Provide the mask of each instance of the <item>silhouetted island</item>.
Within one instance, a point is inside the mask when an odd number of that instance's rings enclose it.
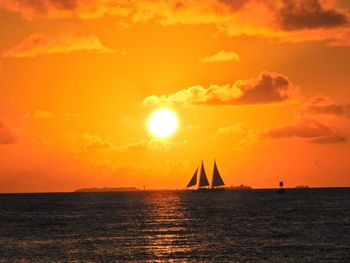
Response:
[[[233,186],[227,187],[224,189],[233,190],[239,190],[243,189],[245,190],[252,189],[252,187],[242,184],[238,186]]]
[[[139,191],[141,190],[135,187],[104,187],[102,188],[84,188],[75,190],[75,192],[126,192],[135,191]]]
[[[296,188],[309,188],[309,186],[307,185],[301,185],[299,186],[294,187]]]

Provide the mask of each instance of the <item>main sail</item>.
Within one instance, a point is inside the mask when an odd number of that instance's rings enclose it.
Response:
[[[190,181],[186,187],[187,188],[191,187],[192,186],[196,185],[197,181],[197,178],[198,166]]]
[[[206,176],[206,173],[204,168],[203,161],[202,162],[201,167],[201,171],[199,181],[198,188],[202,187],[209,186],[209,184],[208,180]]]
[[[214,162],[214,167],[213,172],[212,185],[211,187],[213,188],[218,186],[222,186],[226,184],[224,183],[222,178],[221,177],[219,172],[215,161]]]

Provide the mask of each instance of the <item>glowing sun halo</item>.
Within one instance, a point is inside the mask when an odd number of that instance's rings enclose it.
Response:
[[[148,122],[148,126],[152,134],[158,137],[167,137],[173,134],[176,130],[178,126],[178,122],[176,114],[172,111],[164,109],[160,109],[152,113],[150,117]]]

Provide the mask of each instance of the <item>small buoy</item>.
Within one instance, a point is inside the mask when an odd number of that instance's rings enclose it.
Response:
[[[284,187],[283,189],[284,184],[283,181],[280,181],[279,184],[280,188],[278,189],[278,193],[281,194],[285,192]]]

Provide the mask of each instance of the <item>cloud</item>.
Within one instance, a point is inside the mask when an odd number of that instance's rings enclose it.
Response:
[[[33,139],[30,141],[30,142],[34,144],[39,144],[43,145],[48,144],[51,142],[48,138],[44,137],[37,137]]]
[[[333,45],[350,45],[350,30],[347,23],[349,14],[345,7],[337,5],[338,0],[268,0],[264,1],[258,0],[210,0],[206,1],[188,0],[165,1],[159,0],[106,0],[102,1],[94,0],[35,0],[0,0],[0,8],[13,12],[17,12],[27,19],[49,19],[73,17],[84,19],[98,18],[106,15],[118,18],[122,24],[126,24],[150,21],[164,25],[172,25],[176,24],[195,25],[209,24],[214,25],[220,30],[224,31],[233,36],[241,35],[256,36],[283,41],[297,41],[326,40]]]
[[[154,95],[146,97],[141,104],[143,106],[169,104],[192,105],[232,105],[255,104],[264,104],[285,102],[292,99],[296,99],[299,95],[299,91],[297,87],[293,85],[287,77],[277,73],[266,72],[262,72],[258,77],[246,80],[238,80],[232,85],[227,84],[222,86],[216,85],[211,85],[208,89],[201,86],[193,86],[191,87],[166,96],[167,95],[158,96]]]
[[[241,123],[236,123],[231,125],[218,128],[215,133],[213,139],[229,138],[234,141],[236,141],[236,149],[246,148],[260,143],[262,138],[280,139],[293,138],[300,138],[310,143],[317,144],[327,144],[346,143],[348,140],[348,135],[333,126],[341,124],[338,122],[333,122],[332,119],[326,118],[322,118],[322,115],[345,116],[349,116],[350,106],[337,104],[329,97],[319,95],[312,98],[298,109],[298,115],[296,115],[296,121],[287,125],[270,129],[258,129],[248,128]]]
[[[241,150],[249,148],[256,145],[260,142],[260,132],[258,129],[254,129],[245,127],[246,126],[241,123],[235,123],[235,124],[218,128],[216,132],[213,139],[220,139],[220,138],[229,136],[232,140],[236,141],[235,144],[234,149],[237,150]]]
[[[50,112],[46,111],[38,110],[36,110],[32,112],[28,112],[21,116],[19,117],[22,119],[53,119],[57,117],[58,116]]]
[[[38,0],[19,0],[15,1],[11,0],[0,0],[0,7],[6,10],[20,13],[25,19],[42,18],[51,19],[58,18],[75,17],[87,19],[100,17],[107,14],[119,16],[126,16],[131,10],[133,1],[103,0],[105,1],[93,0]]]
[[[297,110],[298,113],[296,122],[285,126],[268,130],[263,133],[263,137],[278,138],[291,138],[293,137],[305,139],[308,143],[325,144],[343,143],[348,141],[348,136],[339,131],[338,129],[331,126],[331,119],[323,117],[325,116],[349,116],[350,109],[350,105],[343,105],[335,103],[330,97],[319,95],[318,96],[312,97]]]
[[[240,59],[238,54],[234,52],[221,50],[217,53],[211,56],[207,56],[199,60],[203,63],[220,62],[222,62],[233,61],[238,62],[239,60]]]
[[[31,112],[28,112],[19,117],[21,119],[53,119],[61,117],[71,118],[75,118],[79,117],[79,115],[75,113],[62,113],[58,114],[43,110],[35,110]]]
[[[332,9],[324,9],[319,1],[320,0],[283,0],[284,6],[280,9],[279,16],[279,22],[281,27],[286,30],[293,30],[319,28],[327,28],[343,26],[347,24],[347,19],[346,15],[336,10]]]
[[[185,25],[199,25],[208,24],[216,26],[218,30],[226,32],[230,36],[244,35],[261,37],[281,42],[325,41],[328,46],[350,46],[349,10],[337,4],[338,0],[312,0],[308,1],[296,0],[269,0],[265,1],[257,0],[237,0],[233,1],[227,0],[212,0],[199,2],[195,0],[162,1],[158,0],[153,1],[143,0],[106,0],[102,1],[94,0],[44,0],[40,1],[24,0],[0,0],[0,8],[13,12],[17,12],[27,19],[51,19],[73,17],[83,19],[89,19],[101,17],[106,15],[116,17],[119,23],[127,25],[142,22],[151,22],[166,25],[180,24]]]
[[[257,145],[260,141],[260,131],[255,129],[248,129],[244,137],[237,142],[235,148],[236,150],[240,150],[250,148]]]
[[[219,137],[224,135],[239,134],[244,134],[246,131],[242,123],[237,123],[229,126],[221,127],[216,131],[216,137]]]
[[[0,145],[11,144],[16,143],[17,141],[17,140],[7,126],[5,126],[5,124],[0,121]]]
[[[101,53],[106,54],[113,54],[115,51],[107,47],[102,44],[99,38],[93,35],[85,36],[78,36],[74,34],[69,33],[65,33],[56,37],[47,36],[42,34],[35,34],[31,35],[25,39],[17,45],[4,52],[2,56],[5,58],[14,58],[35,57],[39,55],[62,54],[80,51],[88,51]]]
[[[98,141],[95,141],[87,145],[86,144],[86,149],[89,150],[103,150],[112,148],[112,144],[109,143],[109,142],[97,140]]]
[[[299,115],[302,116],[325,115],[342,116],[350,116],[350,104],[346,105],[337,104],[329,97],[321,95],[320,95],[313,97],[307,102],[303,105],[302,105],[298,111]]]
[[[80,135],[72,134],[68,134],[67,138],[71,144],[78,146],[74,149],[77,153],[98,152],[107,152],[111,153],[124,152],[122,153],[131,152],[142,152],[146,151],[151,152],[157,152],[168,151],[175,148],[187,143],[186,141],[173,141],[161,139],[156,139],[142,140],[134,142],[123,144],[116,144],[106,140],[97,134],[84,133]]]
[[[111,150],[115,149],[116,146],[112,143],[103,139],[102,139],[100,135],[87,133],[84,133],[79,135],[75,134],[69,134],[68,133],[67,138],[71,145],[77,145],[71,149],[75,152],[80,153],[87,151],[92,151],[90,152],[98,151],[102,151]]]
[[[158,139],[152,139],[148,140],[143,140],[136,142],[131,143],[117,146],[118,150],[123,151],[165,151],[169,150],[174,147],[182,145],[186,143],[186,141],[176,142],[166,140]]]
[[[293,138],[293,137],[306,139],[310,143],[324,144],[337,143],[343,143],[348,141],[348,137],[340,132],[336,129],[325,125],[316,120],[312,119],[300,119],[296,123],[282,127],[269,130],[264,133],[263,136],[277,139],[282,138]]]
[[[114,147],[113,144],[107,141],[100,139],[102,138],[98,135],[93,135],[85,133],[85,134],[82,135],[82,139],[88,142],[87,143],[84,147],[88,150],[105,150],[110,149]]]
[[[322,144],[331,144],[340,143],[344,143],[348,141],[348,136],[344,134],[335,133],[328,136],[321,136],[321,137],[310,140],[311,143]]]
[[[189,130],[195,130],[204,129],[205,127],[201,125],[197,124],[189,124],[185,126],[182,128]]]
[[[182,145],[186,143],[186,141],[175,142],[173,141],[158,139],[142,140],[125,144],[114,144],[106,140],[102,139],[99,135],[95,134],[84,133],[80,136],[74,135],[69,135],[69,140],[73,142],[81,142],[85,150],[98,151],[112,150],[113,151],[125,152],[130,151],[130,152],[147,151],[167,151],[175,147]]]

